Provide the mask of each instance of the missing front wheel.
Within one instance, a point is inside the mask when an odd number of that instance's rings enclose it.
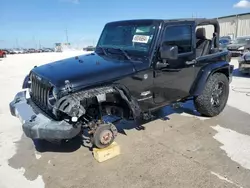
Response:
[[[117,131],[116,127],[112,124],[111,123],[105,124],[107,123],[100,123],[102,124],[98,124],[95,130],[92,130],[92,134],[90,135],[90,139],[94,147],[101,148],[99,149],[105,148],[112,144],[114,140],[117,135]]]

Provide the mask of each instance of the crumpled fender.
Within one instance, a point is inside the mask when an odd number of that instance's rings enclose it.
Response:
[[[55,106],[55,110],[58,110],[67,114],[72,117],[76,117],[78,118],[85,114],[86,111],[79,101],[81,101],[87,98],[96,97],[97,97],[98,102],[103,102],[99,100],[105,100],[106,99],[102,99],[104,94],[116,92],[118,92],[123,100],[127,103],[133,113],[133,117],[136,119],[140,117],[141,113],[141,110],[135,98],[132,97],[129,92],[125,87],[118,85],[112,85],[110,86],[100,87],[87,90],[81,91],[65,96],[58,100]]]
[[[142,112],[137,101],[134,97],[130,95],[128,90],[127,90],[123,87],[124,88],[116,87],[115,88],[119,93],[122,98],[123,99],[125,100],[132,111],[133,113],[133,117],[135,120],[140,118],[141,116],[141,112]]]

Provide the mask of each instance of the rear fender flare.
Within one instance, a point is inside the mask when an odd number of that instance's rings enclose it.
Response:
[[[207,65],[203,68],[200,69],[199,73],[198,73],[190,92],[191,96],[200,96],[198,95],[202,94],[203,90],[205,87],[205,85],[210,75],[211,75],[217,72],[221,72],[225,74],[229,79],[230,77],[231,72],[232,74],[232,69],[228,62],[224,61],[222,62],[216,63],[212,63]]]

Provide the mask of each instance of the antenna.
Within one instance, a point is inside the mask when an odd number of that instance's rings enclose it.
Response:
[[[35,36],[33,36],[33,39],[35,50],[37,47]]]
[[[68,44],[68,31],[66,26],[65,32],[66,36],[66,40]]]
[[[16,38],[16,48],[19,48],[18,42],[18,38]]]

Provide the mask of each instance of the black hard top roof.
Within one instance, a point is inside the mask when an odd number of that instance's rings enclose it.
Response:
[[[198,25],[207,25],[211,24],[213,25],[218,23],[218,20],[215,18],[210,19],[204,18],[184,18],[180,19],[168,19],[163,21],[166,22],[186,22],[184,21],[191,22],[195,22],[197,26]]]
[[[110,23],[125,22],[133,21],[136,22],[145,22],[149,21],[162,22],[166,22],[164,23],[171,22],[195,22],[196,25],[210,25],[208,24],[216,25],[218,24],[218,20],[215,18],[210,19],[204,18],[181,18],[179,19],[138,19],[124,20],[109,22],[110,25]]]

